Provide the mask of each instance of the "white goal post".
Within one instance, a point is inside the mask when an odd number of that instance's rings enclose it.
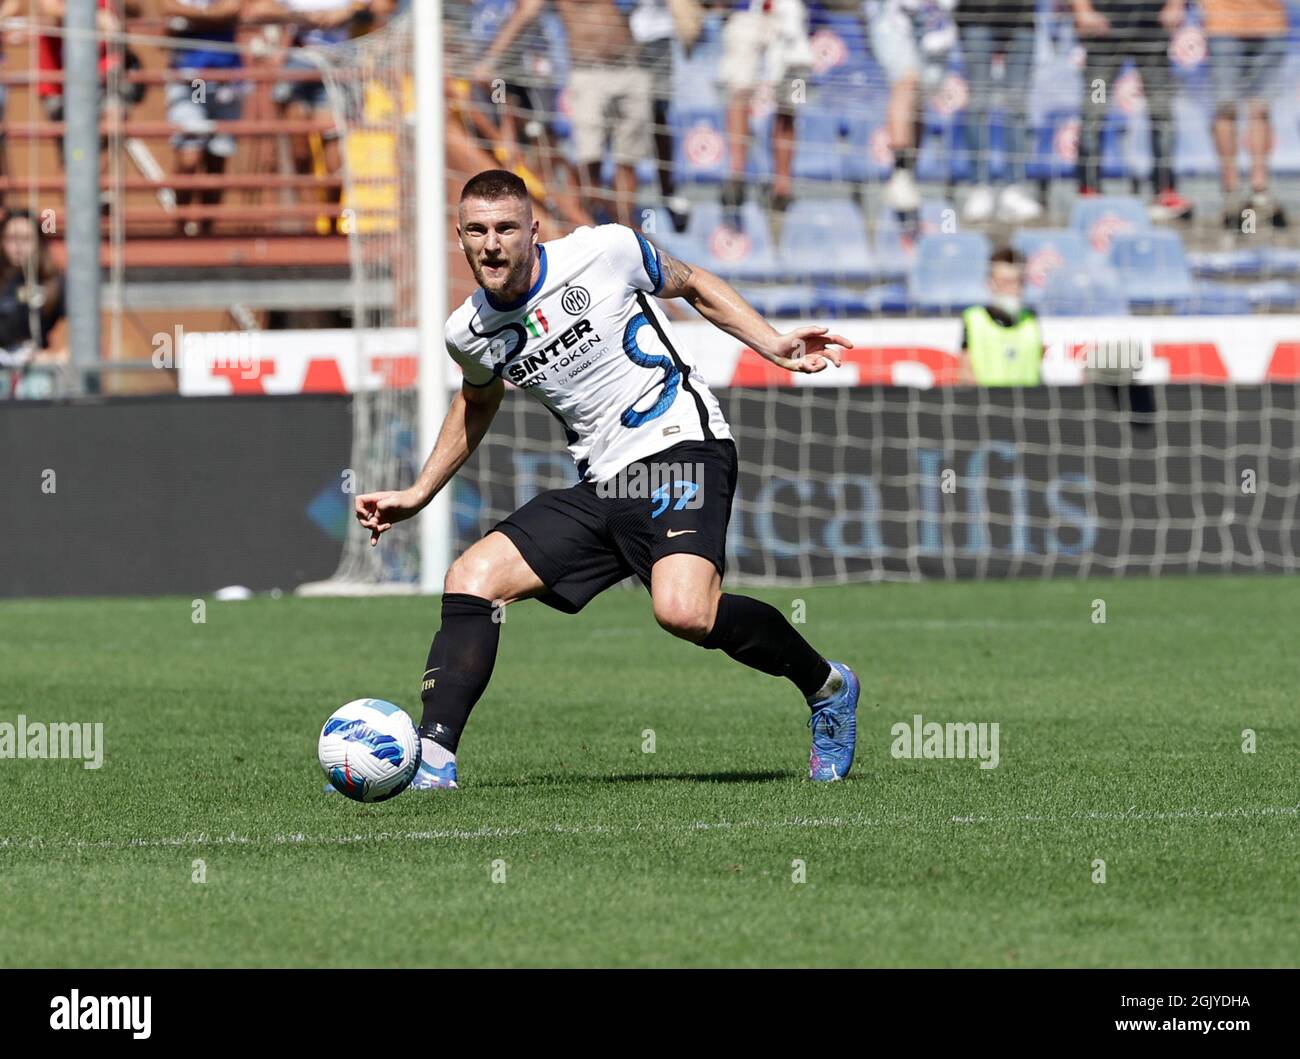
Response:
[[[419,3],[381,29],[346,44],[301,51],[320,68],[344,142],[344,222],[349,240],[353,296],[354,376],[352,457],[348,479],[356,493],[403,487],[409,484],[433,445],[448,406],[442,335],[447,314],[444,47],[441,4]],[[381,548],[371,548],[365,534],[349,530],[336,574],[327,580],[298,586],[299,595],[373,595],[439,591],[452,552],[451,494],[444,490],[415,521],[387,534]],[[373,375],[376,335],[414,329],[418,334],[415,379],[408,373]]]
[[[417,200],[417,241],[419,361],[418,380],[418,435],[421,452],[431,452],[448,407],[448,394],[442,372],[444,323],[448,316],[447,279],[445,271],[447,241],[446,202],[443,192],[447,185],[445,146],[444,56],[441,4],[413,4],[417,187],[422,191]],[[439,592],[451,558],[452,538],[450,491],[444,490],[420,516],[419,582],[422,593]]]

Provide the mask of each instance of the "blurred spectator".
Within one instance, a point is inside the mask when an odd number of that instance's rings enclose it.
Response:
[[[1120,70],[1126,58],[1132,58],[1141,76],[1150,128],[1154,166],[1152,177],[1155,199],[1150,212],[1154,220],[1181,220],[1191,218],[1192,203],[1176,191],[1172,160],[1173,133],[1172,112],[1173,82],[1168,55],[1169,35],[1180,26],[1185,16],[1184,0],[1070,0],[1076,28],[1087,50],[1084,83],[1083,118],[1078,151],[1079,193],[1085,195],[1101,193],[1101,129]]]
[[[171,66],[181,76],[167,85],[167,118],[182,130],[172,138],[177,175],[221,174],[236,148],[233,136],[210,131],[211,122],[239,120],[245,86],[233,81],[204,81],[204,71],[238,69],[243,62],[234,47],[237,26],[256,4],[238,0],[162,0],[161,14],[168,19],[168,34],[189,41],[191,46],[172,49]],[[208,206],[220,203],[220,190],[197,192],[180,188],[176,193],[177,204],[184,206],[196,200]],[[212,220],[182,222],[182,232],[190,236],[211,234]]]
[[[698,39],[703,28],[703,11],[697,0],[639,0],[630,17],[630,28],[639,48],[638,65],[650,71],[653,99],[654,144],[658,181],[662,200],[678,233],[683,231],[688,223],[689,200],[675,193],[673,138],[669,123],[669,112],[675,84],[673,43],[676,39],[688,54]]]
[[[920,209],[921,197],[913,174],[922,131],[922,90],[928,92],[939,86],[952,50],[957,42],[957,26],[950,15],[958,0],[871,0],[867,4],[872,48],[877,61],[883,67],[891,85],[887,119],[890,145],[895,157],[894,170],[885,190],[885,203],[896,212],[910,214]]]
[[[7,143],[5,135],[5,115],[7,99],[7,86],[0,83],[0,178],[7,177]],[[23,0],[0,0],[0,22],[21,16],[24,12]],[[3,68],[5,33],[0,29],[0,68]],[[0,203],[4,202],[4,193],[0,191]]]
[[[112,117],[114,111],[123,111],[139,102],[143,94],[143,88],[116,76],[139,62],[127,49],[101,41],[99,48],[100,107],[103,117]],[[97,0],[96,24],[99,32],[106,35],[123,33],[124,18],[138,16],[141,12],[140,0]],[[47,73],[63,73],[63,38],[61,33],[41,33],[38,38],[37,70]],[[62,80],[47,80],[39,83],[37,89],[46,117],[52,122],[62,122],[64,114],[64,93]],[[67,0],[34,0],[36,13],[55,27],[62,27]],[[59,141],[59,158],[62,165],[62,137]],[[112,92],[107,91],[110,78],[116,89]]]
[[[450,109],[447,131],[448,165],[455,170],[470,173],[492,168],[506,169],[521,177],[540,210],[544,228],[551,217],[572,227],[591,226],[595,219],[585,210],[582,180],[555,130],[561,89],[554,70],[565,54],[564,30],[559,17],[539,17],[530,33],[521,34],[517,45],[498,57],[491,82],[475,81],[482,56],[514,9],[512,4],[486,4],[479,0],[445,0],[443,11],[448,25],[459,28],[448,35],[450,75],[446,83],[446,96]]]
[[[456,98],[468,103],[462,110],[467,120],[492,152],[499,167],[524,175],[525,166],[536,171],[549,184],[555,183],[557,165],[563,167],[565,159],[553,146],[559,87],[553,83],[551,42],[546,28],[539,22],[532,33],[521,36],[519,46],[507,50],[496,59],[491,83],[464,81],[470,93],[456,85]],[[494,38],[513,8],[464,0],[454,0],[450,18],[470,27],[463,38],[452,41],[454,66],[460,70],[473,70],[481,60],[481,45]]]
[[[990,296],[987,305],[968,308],[963,314],[963,328],[960,381],[985,386],[1033,386],[1039,384],[1043,345],[1037,314],[1024,307],[1022,299],[1024,264],[1022,256],[1011,247],[1001,247],[991,255],[988,284]]]
[[[615,0],[554,0],[565,27],[571,65],[567,90],[581,190],[589,213],[599,221],[612,220],[634,226],[637,188],[636,164],[654,153],[651,71],[640,67],[629,21]],[[541,14],[546,0],[520,0],[473,71],[474,80],[482,85],[504,79],[501,62],[521,33]],[[614,162],[613,197],[606,194],[601,177],[607,142]]]
[[[55,265],[36,220],[27,211],[19,210],[8,214],[0,228],[0,367],[11,371],[9,392],[17,393],[26,370],[34,362],[52,358],[42,352],[48,350],[50,332],[64,314],[64,278]]]
[[[269,7],[258,11],[259,20],[284,22],[288,25],[291,38],[287,43],[300,48],[338,44],[393,12],[394,0],[268,0]],[[277,84],[272,95],[286,119],[305,121],[332,116],[326,86],[319,80],[291,80]],[[330,127],[319,134],[321,163],[318,167],[313,151],[312,134],[300,134],[290,137],[294,171],[301,175],[337,176],[343,169],[338,127]],[[283,65],[286,70],[317,70],[315,63],[291,55]],[[342,188],[330,188],[327,201],[339,202]]]
[[[993,217],[995,206],[999,220],[1014,224],[1033,222],[1043,213],[1040,205],[1018,181],[1023,180],[1027,157],[1024,134],[1028,123],[1027,104],[1031,88],[1035,43],[1035,19],[1037,0],[961,0],[955,12],[969,93],[966,115],[966,145],[974,167],[975,184],[964,203],[963,216],[968,223],[985,223]],[[990,174],[990,114],[994,107],[1003,111],[1002,144],[1004,175],[1000,192],[996,192]],[[995,56],[1002,58],[995,80]]]
[[[1241,227],[1243,209],[1249,206],[1256,216],[1278,227],[1286,227],[1285,215],[1269,193],[1269,157],[1274,140],[1270,120],[1270,99],[1279,92],[1279,74],[1287,54],[1287,14],[1282,0],[1201,0],[1209,42],[1215,98],[1214,141],[1219,156],[1225,207],[1224,224],[1235,231]],[[1249,200],[1238,200],[1238,103],[1246,103],[1248,124],[1245,144],[1251,162]]]
[[[750,108],[757,90],[770,90],[774,109],[772,125],[773,180],[768,206],[773,212],[783,213],[791,201],[793,157],[795,140],[794,107],[805,101],[812,60],[807,11],[803,0],[740,0],[724,25],[719,79],[727,93],[728,179],[722,191],[722,205],[734,218],[745,196],[744,171],[750,144],[749,125]]]

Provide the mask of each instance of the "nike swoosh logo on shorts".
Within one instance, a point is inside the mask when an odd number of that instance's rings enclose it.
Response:
[[[691,533],[695,533],[699,531],[686,529],[688,530],[671,530],[667,531],[666,536],[671,539],[676,536]]]

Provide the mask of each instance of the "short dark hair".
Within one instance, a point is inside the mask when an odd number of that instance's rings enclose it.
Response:
[[[990,265],[997,264],[1006,264],[1020,267],[1024,267],[1024,257],[1019,251],[1009,245],[1000,245],[992,254],[990,258]]]
[[[480,172],[471,178],[463,187],[460,198],[462,202],[469,198],[477,198],[489,201],[495,201],[505,198],[530,199],[527,188],[522,179],[513,173],[502,169],[493,169]]]

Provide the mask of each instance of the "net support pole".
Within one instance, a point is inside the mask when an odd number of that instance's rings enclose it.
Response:
[[[101,355],[100,191],[99,186],[100,153],[98,68],[96,6],[93,0],[79,0],[66,5],[65,21],[63,94],[65,129],[63,148],[66,177],[66,220],[65,243],[68,250],[67,275],[70,358],[78,393],[98,390],[95,374]]]
[[[443,329],[447,317],[446,234],[446,180],[443,87],[444,72],[441,3],[416,1],[412,6],[413,20],[416,136],[418,317],[418,435],[422,457],[431,452],[449,404]],[[419,518],[420,590],[426,593],[440,592],[452,552],[450,486],[432,501]]]

